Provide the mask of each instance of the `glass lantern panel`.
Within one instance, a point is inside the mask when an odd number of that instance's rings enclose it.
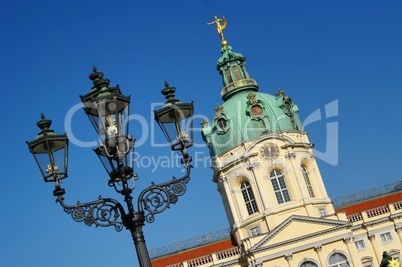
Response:
[[[105,121],[96,114],[87,114],[95,130],[101,139],[103,141],[105,137],[106,127],[104,122]]]
[[[45,182],[49,182],[54,181],[53,172],[50,162],[51,162],[50,155],[47,153],[40,153],[42,154],[33,153],[33,154],[41,172]]]
[[[193,144],[192,137],[192,121],[193,123],[192,115],[193,113],[192,104],[181,104],[179,105],[174,105],[162,108],[161,110],[155,112],[155,116],[158,123],[165,135],[171,146],[173,150],[182,150],[184,145],[185,147],[189,147]]]
[[[181,120],[180,123],[180,127],[182,135],[182,137],[186,137],[183,140],[186,148],[191,147],[193,144],[193,118],[192,109],[191,112],[191,116],[186,117]]]
[[[105,139],[117,136],[124,136],[128,135],[128,127],[129,105],[128,101],[121,100],[116,97],[113,98],[95,102],[92,103],[92,108],[86,108],[86,112],[103,143]]]
[[[178,134],[178,131],[180,131],[179,126],[179,124],[175,122],[167,122],[163,123],[163,126],[161,125],[162,123],[158,122],[161,128],[165,135],[165,136],[173,150],[181,150],[182,148],[182,146],[180,142],[180,138]]]
[[[98,148],[93,151],[98,155],[98,156],[102,164],[109,175],[110,176],[112,172],[114,172],[115,171],[117,167],[117,163],[111,158],[108,157],[104,150]]]
[[[53,161],[54,171],[57,177],[57,178],[62,179],[66,177],[67,175],[67,158],[66,154],[67,150],[67,147],[63,147],[63,149],[58,149],[60,150],[53,151],[52,155]]]
[[[121,160],[125,158],[126,154],[128,153],[131,148],[132,143],[132,139],[128,138],[125,136],[119,136],[115,137],[107,138],[100,146],[102,149],[102,153],[103,153],[109,157],[112,158]]]
[[[120,181],[122,177],[118,177],[120,176],[118,172],[119,168],[119,161],[123,164],[123,168],[131,171],[125,172],[126,178],[126,179],[130,179],[132,176],[132,161],[133,163],[132,157],[135,155],[128,154],[129,156],[122,159],[116,159],[109,157],[104,149],[97,148],[94,151],[98,156],[101,162],[108,174],[111,179],[115,181]]]
[[[60,138],[47,138],[32,147],[31,146],[31,151],[34,156],[37,163],[44,178],[45,182],[51,182],[55,180],[55,178],[62,179],[67,177],[67,151],[68,143],[64,137]]]

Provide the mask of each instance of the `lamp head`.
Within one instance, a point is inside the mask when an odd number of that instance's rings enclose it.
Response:
[[[41,119],[37,124],[37,125],[41,130],[33,141],[26,141],[29,150],[32,154],[41,172],[45,182],[54,182],[66,178],[67,176],[68,148],[68,138],[66,134],[61,135],[56,133],[52,130],[50,128],[52,121],[46,118],[42,112]]]
[[[183,103],[176,99],[174,94],[176,89],[174,87],[170,87],[166,81],[165,83],[165,87],[162,91],[162,94],[166,97],[166,101],[162,108],[158,110],[154,110],[155,119],[163,132],[170,145],[173,150],[180,150],[182,151],[189,147],[193,146],[193,117],[194,109],[193,102],[189,103]]]

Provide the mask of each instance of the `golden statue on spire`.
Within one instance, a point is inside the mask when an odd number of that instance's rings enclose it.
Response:
[[[215,24],[216,25],[216,29],[222,41],[223,44],[224,40],[226,42],[224,38],[223,31],[226,27],[227,23],[226,18],[223,16],[221,19],[216,16],[215,16],[213,21],[209,23],[207,23],[207,25],[211,25]]]

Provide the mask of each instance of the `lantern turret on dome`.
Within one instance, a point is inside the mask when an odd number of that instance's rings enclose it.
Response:
[[[256,81],[250,77],[245,67],[245,58],[242,54],[235,52],[224,37],[223,32],[227,24],[225,17],[221,19],[215,16],[215,20],[207,24],[214,24],[221,39],[221,51],[222,56],[218,59],[217,65],[217,69],[222,77],[223,85],[221,96],[224,103],[216,109],[216,113],[210,125],[206,122],[202,122],[202,137],[209,147],[211,156],[219,155],[237,146],[242,143],[259,137],[266,134],[283,132],[284,131],[302,131],[302,124],[298,116],[298,107],[292,102],[291,98],[285,95],[284,91],[280,89],[276,95],[272,95],[260,92]]]

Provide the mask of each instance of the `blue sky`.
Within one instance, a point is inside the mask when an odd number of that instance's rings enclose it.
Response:
[[[402,83],[402,1],[328,1],[324,0],[274,1],[111,1],[10,1],[0,0],[0,67],[3,100],[1,114],[7,131],[1,133],[2,147],[0,194],[2,204],[0,266],[66,267],[97,266],[138,266],[130,235],[126,230],[119,233],[110,228],[94,228],[72,221],[54,201],[52,185],[44,183],[24,141],[34,139],[38,132],[36,125],[42,111],[53,121],[52,129],[60,133],[66,132],[84,142],[96,140],[95,132],[83,111],[77,111],[65,128],[66,115],[79,103],[79,96],[90,91],[91,81],[87,78],[94,65],[111,80],[111,85],[119,84],[124,94],[131,95],[131,113],[146,120],[147,124],[134,121],[129,130],[138,140],[143,137],[145,142],[135,149],[144,160],[170,155],[170,148],[152,146],[149,130],[152,123],[152,104],[164,101],[160,92],[165,80],[177,88],[176,96],[185,103],[194,99],[196,115],[212,118],[215,106],[220,103],[221,78],[215,68],[220,54],[220,41],[213,26],[206,26],[216,16],[225,16],[229,22],[224,35],[236,52],[242,53],[247,59],[247,69],[251,77],[257,80],[261,91],[273,94],[281,87],[299,107],[301,118],[318,155],[317,160],[329,195],[333,198],[401,180],[401,136],[402,126],[399,111]],[[212,172],[203,158],[209,156],[199,134],[195,132],[196,144],[189,152],[198,160],[186,193],[175,206],[156,217],[155,223],[143,227],[149,249],[228,227],[221,199],[212,180]],[[106,174],[91,148],[70,144],[69,177],[64,182],[66,202],[73,204],[78,200],[84,202],[96,199],[99,195],[121,199],[107,184]],[[181,174],[179,168],[168,167],[155,169],[152,164],[135,168],[141,180],[136,183],[139,191],[153,182],[162,182]],[[158,128],[154,140],[163,140]]]

